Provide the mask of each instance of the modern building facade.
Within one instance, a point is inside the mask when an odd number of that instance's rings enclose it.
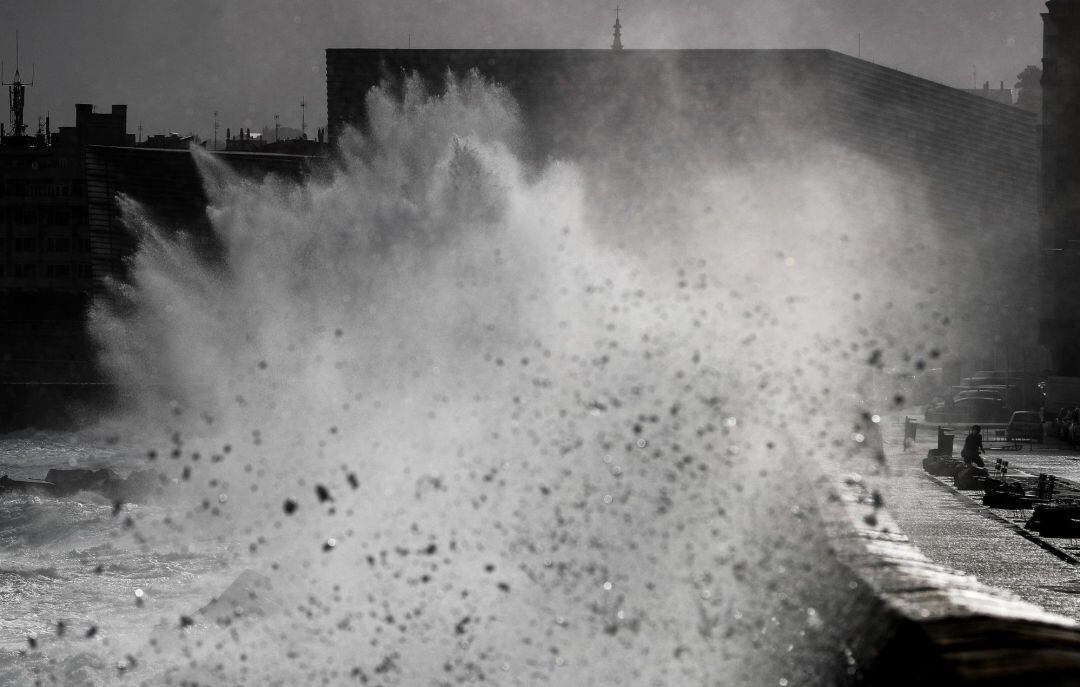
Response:
[[[142,202],[171,225],[198,231],[206,226],[206,194],[189,149],[161,150],[135,146],[135,136],[127,132],[127,107],[114,104],[109,112],[98,113],[90,104],[78,104],[75,125],[52,132],[47,121],[35,135],[27,135],[22,113],[13,111],[11,125],[0,138],[0,429],[68,421],[71,402],[94,405],[108,400],[112,392],[95,365],[93,345],[87,333],[86,318],[91,299],[107,293],[106,280],[124,277],[125,259],[136,249],[136,241],[120,219],[116,195],[122,193]],[[255,176],[273,172],[286,177],[306,173],[310,158],[292,155],[217,153],[240,172]],[[25,101],[12,95],[12,103]],[[21,94],[19,83],[12,90]]]
[[[1041,340],[1053,353],[1057,373],[1070,376],[1080,376],[1080,280],[1076,279],[1080,271],[1080,6],[1067,0],[1050,0],[1042,17],[1044,24],[1044,48],[1042,86],[1043,98],[1043,118],[1041,146],[1042,176],[1042,243],[1044,250],[1044,317],[1040,330]]]
[[[128,145],[134,138],[126,132],[126,106],[116,104],[109,113],[96,114],[91,104],[76,105],[76,125],[51,132],[47,123],[36,135],[16,134],[0,136],[0,325],[4,329],[0,342],[0,381],[82,382],[94,379],[83,324],[93,278],[83,153],[87,145]],[[18,131],[22,113],[13,117],[11,131]]]

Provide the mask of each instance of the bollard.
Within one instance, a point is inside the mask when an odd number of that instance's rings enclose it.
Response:
[[[951,457],[953,452],[954,439],[954,435],[945,431],[941,426],[938,426],[938,450],[943,454]]]

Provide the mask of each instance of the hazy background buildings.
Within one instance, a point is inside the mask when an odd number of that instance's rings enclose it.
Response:
[[[625,53],[611,61],[611,11],[606,3],[312,3],[228,2],[7,3],[0,10],[4,25],[21,31],[20,67],[26,91],[27,140],[3,146],[3,253],[0,257],[5,319],[23,334],[7,338],[0,360],[17,380],[95,379],[81,326],[85,305],[107,276],[120,274],[134,243],[115,213],[114,194],[126,192],[178,223],[198,223],[204,197],[186,146],[199,142],[235,153],[231,160],[257,173],[274,167],[301,170],[307,163],[257,157],[264,152],[304,157],[323,153],[313,141],[277,142],[298,135],[319,140],[328,120],[332,137],[346,124],[362,125],[365,91],[403,67],[418,68],[436,90],[448,63],[460,72],[471,65],[506,85],[522,103],[533,156],[563,156],[602,169],[593,177],[610,181],[598,196],[621,201],[604,216],[631,241],[635,225],[661,227],[673,217],[645,216],[664,204],[641,204],[635,185],[657,178],[678,179],[739,159],[810,160],[836,154],[806,144],[813,137],[879,163],[910,182],[912,240],[896,245],[896,255],[925,250],[920,226],[938,226],[948,238],[927,269],[960,272],[958,288],[990,295],[961,339],[974,331],[990,332],[990,340],[951,349],[975,368],[999,366],[1000,351],[1029,349],[1067,326],[1073,296],[1055,309],[1057,324],[1039,331],[1039,275],[1037,99],[1015,88],[1020,71],[1040,62],[1043,2],[861,3],[834,0],[744,2],[718,8],[682,2],[628,5],[623,15]],[[41,322],[63,322],[66,349],[39,345]],[[559,48],[541,59],[510,50],[471,54],[465,47]],[[14,36],[0,36],[6,79],[13,73]],[[123,102],[100,114],[82,102]],[[675,47],[710,49],[635,53],[633,49]],[[176,153],[123,150],[134,143]],[[1043,368],[1038,356],[1023,355],[1024,364]],[[1006,301],[1016,307],[1005,315],[995,305]],[[365,45],[370,51],[334,50]]]
[[[260,130],[278,114],[282,125],[299,127],[301,98],[308,99],[308,123],[326,122],[324,49],[329,47],[416,48],[604,48],[610,43],[611,3],[606,0],[458,0],[413,0],[361,2],[350,0],[193,0],[189,2],[109,0],[78,4],[56,0],[11,0],[0,5],[0,54],[9,70],[14,59],[14,30],[21,30],[23,64],[37,63],[37,82],[28,97],[28,120],[51,111],[55,124],[71,125],[75,102],[128,103],[133,134],[141,123],[144,135],[193,132],[210,139],[214,109],[222,125]],[[629,48],[829,48],[959,88],[980,88],[984,82],[1011,88],[1023,66],[1040,62],[1042,0],[953,0],[945,2],[870,0],[741,0],[716,4],[683,0],[623,2],[624,44]]]

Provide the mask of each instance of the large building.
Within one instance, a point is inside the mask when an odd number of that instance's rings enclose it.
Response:
[[[30,135],[24,122],[25,87],[16,76],[10,90],[11,124],[0,135],[0,429],[68,421],[72,401],[91,406],[109,398],[112,392],[94,363],[94,346],[87,333],[86,318],[91,299],[107,293],[106,280],[124,277],[125,259],[136,249],[135,239],[121,221],[116,196],[120,192],[144,203],[156,215],[197,232],[206,226],[206,196],[190,150],[158,150],[135,146],[135,136],[127,132],[127,106],[114,104],[109,112],[98,113],[90,104],[76,104],[75,125],[52,131],[47,119]],[[310,157],[278,154],[217,153],[241,173],[294,176],[308,172]],[[308,151],[322,152],[320,144],[306,141]]]
[[[76,105],[76,124],[53,133],[47,125],[34,135],[26,135],[21,112],[13,112],[10,133],[0,137],[0,324],[4,331],[0,343],[0,381],[81,382],[94,380],[83,323],[93,276],[83,153],[86,145],[126,145],[134,141],[126,131],[126,106],[114,105],[110,113],[96,114],[91,104]]]
[[[1048,11],[1042,15],[1044,23],[1042,159],[1042,244],[1044,249],[1045,279],[1044,319],[1040,331],[1041,341],[1051,350],[1057,373],[1080,377],[1080,281],[1076,278],[1080,271],[1080,6],[1065,0],[1050,0],[1047,4]]]
[[[435,94],[444,89],[447,72],[462,76],[473,70],[506,87],[520,106],[525,156],[540,160],[553,156],[600,168],[616,188],[611,195],[634,199],[649,176],[639,170],[662,167],[661,179],[693,178],[719,168],[749,167],[768,159],[788,168],[843,155],[873,162],[903,181],[904,203],[913,208],[906,222],[935,227],[940,249],[911,253],[929,264],[912,264],[913,291],[936,279],[966,292],[955,302],[974,304],[952,318],[957,340],[967,342],[963,363],[967,368],[1044,366],[1035,344],[1038,264],[1039,162],[1035,114],[1020,108],[827,50],[436,50],[331,49],[326,52],[330,142],[339,141],[348,127],[366,130],[366,93],[377,85],[399,90],[403,75],[418,75]],[[623,217],[613,212],[617,226],[629,225],[636,215],[649,210],[629,200]],[[909,252],[910,246],[897,245],[897,256]]]

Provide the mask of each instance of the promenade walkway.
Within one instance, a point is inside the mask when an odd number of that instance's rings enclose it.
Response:
[[[1022,514],[988,509],[981,504],[981,492],[959,492],[927,475],[921,465],[928,449],[936,446],[936,433],[921,429],[915,445],[905,450],[903,442],[903,420],[903,416],[883,419],[882,430],[889,474],[881,483],[886,508],[903,531],[922,552],[934,562],[974,575],[984,583],[1010,591],[1025,600],[1080,622],[1080,566],[1065,561],[1017,532],[1015,526],[1003,522],[1002,518],[1022,523]],[[999,457],[1010,461],[1010,473],[1048,473],[1080,484],[1080,454],[1066,452],[1034,451],[1025,448],[1019,451],[995,451],[989,456],[988,467]],[[1047,540],[1068,552],[1074,543],[1067,540]],[[1080,545],[1074,554],[1080,558]]]

